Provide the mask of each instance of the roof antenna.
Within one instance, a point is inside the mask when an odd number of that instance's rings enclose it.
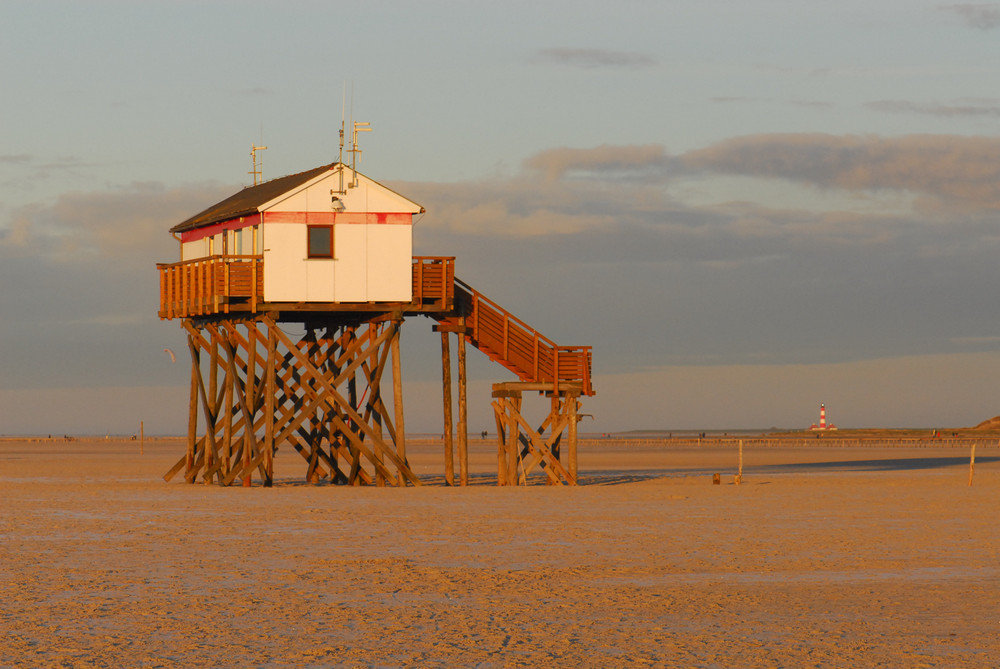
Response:
[[[252,163],[252,169],[249,174],[253,175],[253,185],[255,186],[262,182],[262,157],[259,163],[256,151],[265,150],[269,147],[265,146],[258,146],[252,143],[251,147]]]
[[[342,120],[339,132],[339,154],[338,158],[339,174],[339,187],[338,194],[345,194],[344,183],[344,170],[343,157],[345,137],[346,94],[346,79],[343,86],[342,107]]]
[[[358,132],[371,132],[370,122],[361,122],[353,120],[353,81],[352,84],[352,102],[351,106],[352,124],[352,136],[351,147],[348,151],[351,155],[352,182],[348,184],[348,188],[353,188],[358,186],[358,182],[356,168],[357,158],[361,151],[358,147]]]
[[[352,155],[352,163],[351,167],[353,175],[353,182],[350,187],[357,187],[358,183],[356,168],[357,156],[362,152],[358,147],[358,132],[371,132],[370,122],[363,122],[353,121],[352,143],[352,147],[349,151]]]

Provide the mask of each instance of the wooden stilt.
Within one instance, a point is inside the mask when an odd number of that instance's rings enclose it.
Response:
[[[565,400],[569,406],[568,435],[568,471],[571,479],[570,484],[575,486],[578,482],[577,442],[578,414],[578,396],[574,394],[568,394]]]
[[[451,363],[449,339],[450,334],[445,331],[440,332],[441,340],[442,356],[443,398],[444,442],[444,451],[445,483],[450,486],[454,484],[452,413],[452,392]]]
[[[399,346],[401,320],[393,320],[393,334],[391,340],[391,349],[394,401],[396,449],[398,457],[402,462],[406,463],[405,436],[400,355]],[[397,486],[405,486],[405,480],[401,472],[397,479]]]
[[[193,336],[188,334],[188,344],[192,360],[190,394],[187,448],[185,462],[185,478],[192,472],[195,458],[195,449],[197,434],[198,390],[198,384],[200,377],[200,351],[195,342]]]
[[[517,485],[519,481],[518,474],[518,469],[520,450],[519,443],[520,426],[514,417],[520,413],[522,399],[519,392],[516,396],[506,398],[508,420],[506,448],[507,452],[507,473],[506,477],[507,485]]]
[[[468,436],[467,403],[466,350],[464,333],[458,333],[458,372],[459,376],[458,387],[459,396],[458,401],[458,446],[460,477],[460,483],[463,487],[468,485]]]
[[[265,427],[264,444],[266,477],[264,485],[268,487],[273,486],[274,474],[273,460],[274,456],[274,419],[276,384],[275,377],[276,345],[277,341],[274,332],[275,324],[272,319],[268,318],[264,322],[267,329],[267,360],[264,372],[265,378],[265,394],[264,415]]]
[[[224,466],[220,468],[219,481],[223,481],[231,472],[233,468],[233,426],[234,414],[233,405],[234,401],[233,396],[235,385],[235,378],[229,374],[228,366],[223,380],[224,386],[224,395],[222,407],[223,435],[222,455]],[[213,338],[213,349],[215,365],[218,366],[218,340]]]

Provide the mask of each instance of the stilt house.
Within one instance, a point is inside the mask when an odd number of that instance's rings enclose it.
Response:
[[[248,486],[256,471],[267,486],[273,479],[273,456],[280,446],[289,445],[307,460],[309,481],[420,484],[406,459],[399,348],[400,325],[406,316],[422,314],[435,320],[442,339],[446,449],[446,482],[453,483],[449,335],[459,338],[459,409],[458,432],[462,484],[467,483],[464,344],[468,342],[514,374],[518,380],[494,385],[494,405],[498,429],[498,484],[524,483],[533,470],[543,471],[550,482],[576,483],[576,430],[579,397],[592,395],[590,346],[558,346],[454,276],[454,257],[413,257],[413,217],[424,212],[423,207],[339,162],[246,188],[173,227],[170,231],[180,243],[180,261],[160,264],[160,318],[181,318],[193,360],[187,453],[164,478],[183,470],[190,483],[198,476],[227,485],[238,479]],[[551,398],[549,415],[536,432],[521,417],[521,392],[539,392]],[[383,402],[380,386],[390,367],[393,384],[392,411]],[[280,324],[300,323],[306,332],[295,342]],[[567,467],[560,460],[560,439],[565,430],[570,453]],[[206,424],[204,436],[197,436],[199,420]]]

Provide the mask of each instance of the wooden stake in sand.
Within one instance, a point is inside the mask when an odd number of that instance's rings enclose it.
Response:
[[[976,442],[974,440],[971,447],[970,461],[969,474],[968,484],[971,488],[973,482],[975,459]]]
[[[735,485],[740,485],[742,481],[743,469],[743,441],[741,438],[738,442],[738,472],[734,478]]]
[[[144,447],[144,425],[143,421],[140,421],[140,455],[143,455]]]

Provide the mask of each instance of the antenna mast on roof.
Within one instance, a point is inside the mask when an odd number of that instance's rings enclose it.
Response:
[[[358,132],[371,132],[370,122],[363,122],[353,121],[352,147],[349,151],[352,155],[352,163],[351,167],[353,176],[353,182],[350,187],[355,187],[358,185],[356,165],[358,154],[362,153],[358,146]]]
[[[251,153],[252,157],[252,169],[249,174],[253,175],[253,185],[255,186],[262,182],[262,159],[258,164],[257,151],[262,150],[266,150],[268,146],[257,146],[252,143]]]
[[[336,192],[341,195],[346,193],[344,186],[344,170],[343,157],[345,138],[346,99],[346,82],[345,80],[342,101],[342,121],[339,133],[339,153],[338,157],[339,173],[339,190]]]

